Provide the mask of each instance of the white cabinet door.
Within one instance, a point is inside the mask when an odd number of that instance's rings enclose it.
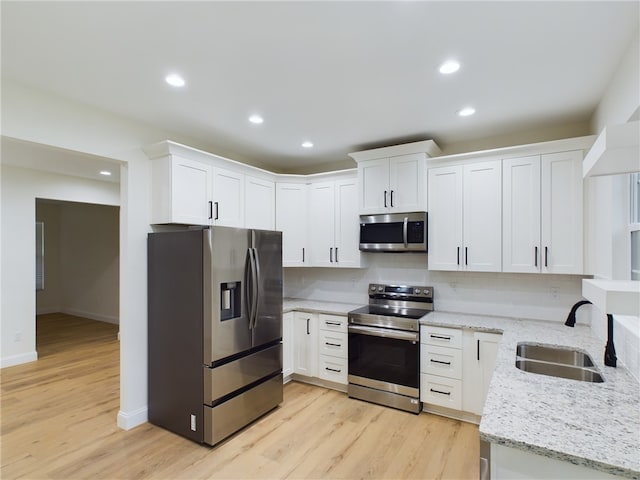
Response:
[[[400,156],[391,158],[389,162],[389,192],[388,203],[390,211],[401,212],[421,211],[425,210],[424,199],[425,194],[424,190],[424,176],[425,154],[418,153]]]
[[[308,214],[307,205],[307,185],[300,184],[277,183],[276,188],[276,230],[282,231],[283,252],[283,267],[303,266],[308,264],[307,237]]]
[[[294,362],[293,369],[294,373],[306,376],[313,377],[318,376],[318,315],[301,312],[294,312],[293,327],[293,352]]]
[[[274,230],[275,226],[275,186],[274,182],[250,176],[245,176],[245,228],[268,230]]]
[[[283,315],[283,337],[282,341],[283,351],[283,377],[286,378],[290,376],[293,372],[293,330],[294,312],[288,312]]]
[[[359,213],[365,215],[387,212],[389,203],[389,160],[385,158],[366,161],[358,163],[358,176],[360,184],[359,197]]]
[[[501,161],[488,162],[466,165],[463,169],[463,228],[464,250],[460,255],[464,257],[463,266],[464,270],[470,271],[501,272],[502,248],[502,210]]]
[[[428,242],[428,270],[459,270],[463,240],[463,182],[461,166],[431,168],[428,172],[428,203],[429,207],[428,222],[429,237]]]
[[[212,167],[204,163],[186,159],[174,155],[155,160],[152,164],[152,215],[151,224],[166,224],[209,225],[211,209]]]
[[[500,334],[481,332],[465,331],[463,338],[462,404],[462,410],[481,416],[492,376],[495,368],[498,346],[501,338]]]
[[[335,198],[335,226],[334,257],[335,265],[342,267],[360,267],[361,253],[359,249],[359,217],[357,207],[357,196],[358,188],[356,178],[349,180],[342,180],[336,181],[334,186]]]
[[[582,151],[569,151],[565,152],[542,155],[542,184],[541,188],[542,208],[542,273],[579,274],[583,273],[583,236]]]
[[[216,225],[236,227],[240,228],[244,227],[244,175],[237,172],[216,167],[213,167],[213,224]]]
[[[309,251],[310,263],[315,266],[334,266],[335,257],[334,232],[335,228],[334,221],[335,203],[334,182],[313,183],[309,190]]]
[[[541,264],[540,260],[541,218],[540,210],[541,206],[540,188],[541,182],[540,155],[523,157],[503,160],[503,272],[534,273],[540,271]]]

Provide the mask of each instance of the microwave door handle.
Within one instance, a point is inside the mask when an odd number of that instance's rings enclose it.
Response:
[[[403,226],[403,239],[405,248],[409,247],[408,246],[408,217],[404,217]]]

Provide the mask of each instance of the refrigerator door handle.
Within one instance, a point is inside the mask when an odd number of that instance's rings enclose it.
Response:
[[[257,304],[257,280],[255,255],[254,248],[249,247],[248,252],[249,263],[247,271],[245,273],[245,285],[246,299],[248,322],[248,326],[250,330],[254,329]]]
[[[256,248],[252,248],[253,252],[253,273],[252,277],[253,283],[253,309],[253,327],[251,328],[256,328],[257,322],[258,305],[260,294],[260,272],[258,252]]]

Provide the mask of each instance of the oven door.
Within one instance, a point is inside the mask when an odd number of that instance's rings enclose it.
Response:
[[[419,333],[399,330],[358,325],[349,325],[348,330],[348,375],[349,383],[412,397],[419,397]]]

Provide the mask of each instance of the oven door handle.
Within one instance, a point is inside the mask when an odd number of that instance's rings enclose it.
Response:
[[[348,333],[353,333],[374,336],[414,342],[419,341],[419,334],[417,333],[396,330],[392,330],[381,328],[377,328],[364,326],[348,325]]]

